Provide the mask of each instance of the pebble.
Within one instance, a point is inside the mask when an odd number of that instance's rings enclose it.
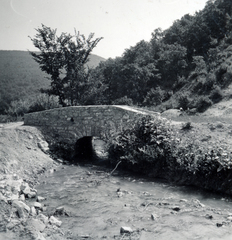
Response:
[[[181,210],[179,206],[174,206],[172,209],[172,210],[177,211],[177,212]]]
[[[33,192],[31,191],[27,194],[28,198],[35,198],[36,196],[36,192]]]
[[[120,233],[122,234],[127,233],[132,233],[133,231],[130,227],[122,226],[120,229]]]
[[[153,213],[152,215],[151,213],[151,218],[153,221],[157,219],[159,217],[157,215]]]
[[[35,206],[31,207],[30,214],[32,216],[36,216],[37,214],[35,207],[33,207]]]
[[[42,210],[42,204],[38,202],[35,202],[34,205],[34,207],[40,209],[38,210]]]
[[[25,201],[25,195],[23,194],[21,194],[19,198],[20,201]]]
[[[37,202],[41,202],[45,200],[47,199],[41,196],[37,196]]]
[[[49,219],[49,223],[53,224],[51,225],[55,225],[59,227],[60,227],[62,223],[63,222],[59,220],[53,216],[52,215]]]
[[[64,213],[64,208],[62,205],[61,207],[57,207],[55,213],[57,215],[63,215]]]

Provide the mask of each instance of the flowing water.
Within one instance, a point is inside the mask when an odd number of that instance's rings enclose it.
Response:
[[[61,229],[64,229],[64,235],[70,237],[67,239],[142,239],[140,240],[161,239],[167,240],[172,239],[178,240],[195,239],[232,239],[232,203],[230,199],[210,193],[187,187],[179,186],[174,186],[161,181],[153,181],[144,179],[126,174],[119,174],[115,171],[113,176],[108,173],[111,171],[95,166],[78,166],[64,165],[58,167],[56,171],[47,173],[40,178],[40,183],[37,187],[39,195],[47,198],[44,203],[47,208],[47,214],[53,214],[57,207],[63,206],[67,214],[62,216],[57,216],[62,222]],[[119,233],[122,226],[129,227],[134,231],[130,234]]]

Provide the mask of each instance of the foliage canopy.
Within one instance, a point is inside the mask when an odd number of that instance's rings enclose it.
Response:
[[[43,91],[50,94],[58,96],[60,104],[64,106],[69,105],[78,105],[81,98],[81,94],[84,94],[83,88],[88,87],[89,73],[85,66],[92,51],[97,45],[102,38],[93,39],[94,35],[92,32],[87,39],[76,30],[74,35],[63,33],[58,37],[56,33],[56,29],[52,29],[42,24],[41,28],[36,29],[37,33],[34,38],[31,39],[35,47],[39,49],[40,53],[30,52],[36,62],[38,62],[42,71],[46,72],[51,78],[51,88]]]

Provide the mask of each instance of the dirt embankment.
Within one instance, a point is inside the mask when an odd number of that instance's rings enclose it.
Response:
[[[45,152],[48,151],[47,144],[43,139],[43,137],[40,131],[34,127],[24,126],[22,122],[17,123],[3,124],[0,125],[0,207],[1,211],[0,216],[0,240],[15,239],[44,239],[40,232],[49,224],[51,234],[60,223],[55,221],[58,219],[43,215],[41,202],[43,198],[37,195],[36,185],[38,182],[38,178],[43,172],[49,170],[53,172],[57,165]]]

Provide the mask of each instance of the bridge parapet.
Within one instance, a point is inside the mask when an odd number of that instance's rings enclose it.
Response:
[[[115,134],[123,128],[127,128],[129,120],[130,121],[134,119],[135,121],[138,116],[147,115],[158,115],[158,113],[136,109],[128,106],[108,105],[93,105],[89,106],[76,106],[60,108],[38,112],[29,113],[24,116],[24,125],[38,126],[44,128],[48,133],[52,134],[56,134],[59,139],[66,142],[71,143],[75,143],[77,139],[79,139],[85,136],[94,136],[106,139]]]

